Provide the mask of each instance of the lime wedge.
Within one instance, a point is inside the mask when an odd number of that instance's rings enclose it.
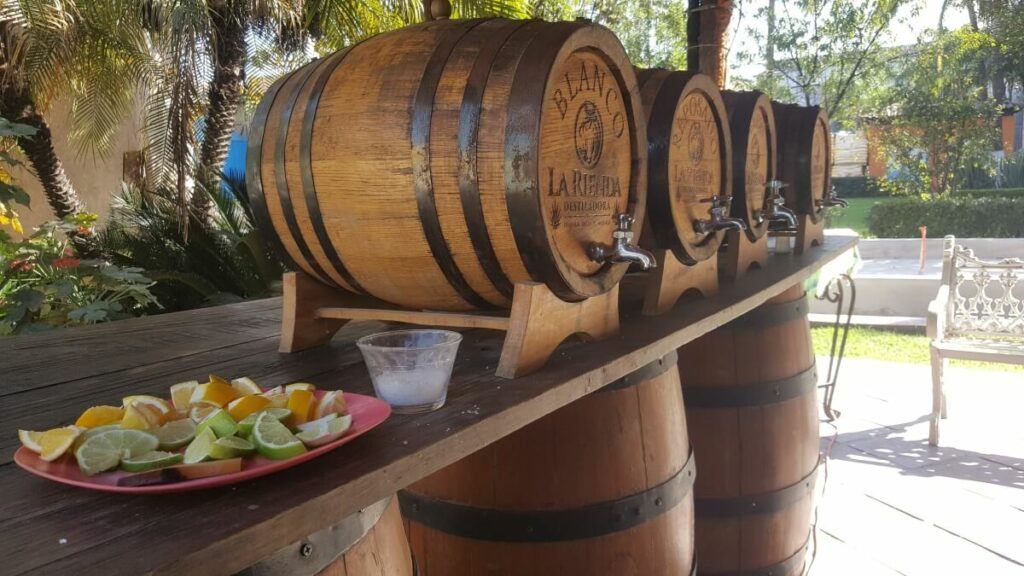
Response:
[[[183,454],[163,451],[152,451],[135,458],[127,458],[121,460],[121,468],[129,472],[144,472],[170,466],[181,463],[183,459]]]
[[[160,450],[171,450],[179,448],[188,444],[195,437],[196,431],[196,424],[189,418],[169,422],[160,427],[153,432],[158,437]]]
[[[94,434],[80,445],[75,453],[76,459],[82,472],[89,476],[114,468],[124,459],[130,459],[155,450],[158,445],[158,439],[153,435],[144,431],[129,429],[111,429]]]
[[[270,414],[279,421],[283,422],[291,416],[291,411],[285,408],[266,408],[268,409],[248,415],[238,423],[238,435],[245,437],[250,435],[255,424],[256,420],[261,413],[265,412]]]
[[[100,433],[111,430],[118,430],[123,428],[118,424],[110,424],[88,429],[83,431],[76,440],[73,448],[77,450],[86,440]]]
[[[224,437],[233,436],[238,430],[238,425],[228,412],[222,409],[217,409],[209,414],[206,418],[201,421],[196,429],[196,433],[198,434],[207,429],[211,429],[217,437]]]
[[[217,439],[216,435],[211,429],[207,428],[197,432],[196,436],[188,446],[184,454],[183,462],[186,464],[193,464],[201,462],[210,458],[210,450],[213,444]]]
[[[316,430],[320,429],[330,421],[338,418],[338,414],[334,413],[330,413],[318,419],[297,425],[296,427],[299,431]]]
[[[219,460],[233,458],[245,455],[251,452],[255,449],[252,443],[244,439],[232,436],[217,439],[210,448],[209,454],[212,459]]]
[[[263,412],[258,416],[253,431],[253,439],[259,453],[270,459],[279,460],[290,458],[307,451],[304,444],[292,434],[288,428],[268,412]]]
[[[351,425],[351,415],[344,415],[344,416],[333,418],[323,418],[307,424],[316,424],[318,425],[308,427],[295,436],[307,446],[314,447],[321,446],[336,440],[344,435],[349,429]]]

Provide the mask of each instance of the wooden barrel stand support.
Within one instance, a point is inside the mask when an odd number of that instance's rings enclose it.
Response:
[[[798,222],[794,251],[799,254],[815,246],[821,246],[824,241],[825,215],[827,207],[831,205],[831,183],[832,147],[828,114],[818,106],[805,107],[796,105],[773,102],[772,107],[778,132],[778,161],[779,177],[787,186],[783,189],[787,205],[797,214]]]
[[[405,534],[397,499],[389,497],[353,514],[341,522],[312,534],[301,541],[281,549],[264,560],[240,572],[237,576],[416,576],[417,572]]]
[[[399,495],[415,557],[423,576],[499,575],[504,576],[559,575],[676,576],[694,573],[692,486],[695,476],[694,460],[690,456],[684,408],[676,366],[676,353],[671,354],[537,421],[413,485]]]
[[[681,348],[679,365],[694,455],[700,463],[700,474],[695,484],[696,548],[700,561],[700,574],[719,576],[796,576],[802,573],[813,508],[813,490],[819,462],[819,445],[816,395],[817,377],[807,318],[807,303],[802,286],[795,286],[757,309]]]

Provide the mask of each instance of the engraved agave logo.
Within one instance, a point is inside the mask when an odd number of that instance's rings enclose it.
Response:
[[[552,206],[551,212],[550,223],[552,228],[555,229],[559,228],[561,224],[561,210],[557,202]]]
[[[595,104],[590,101],[585,101],[578,110],[575,121],[575,145],[577,156],[585,168],[594,168],[600,160],[603,150],[604,129],[600,112]]]
[[[690,128],[688,135],[688,155],[690,160],[693,164],[697,164],[703,159],[705,144],[703,131],[698,123],[693,123]]]

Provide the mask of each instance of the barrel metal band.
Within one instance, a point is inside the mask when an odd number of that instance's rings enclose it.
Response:
[[[784,509],[800,501],[813,491],[820,463],[818,463],[809,474],[796,483],[776,491],[752,495],[745,495],[732,498],[715,498],[711,499],[697,498],[694,503],[696,515],[700,517],[731,517],[773,513]]]
[[[598,392],[616,391],[628,388],[661,375],[676,367],[678,360],[678,352],[674,350],[669,353],[625,376],[610,383],[597,391]]]
[[[263,143],[267,121],[271,110],[281,89],[291,75],[285,75],[272,84],[257,107],[252,120],[246,155],[246,185],[247,193],[257,227],[261,236],[266,244],[272,246],[274,251],[291,270],[302,269],[286,249],[274,227],[268,210],[262,178]]]
[[[292,202],[285,165],[288,137],[292,116],[300,94],[308,81],[316,70],[323,66],[330,58],[323,58],[296,73],[297,79],[281,110],[275,147],[274,161],[276,185],[284,219],[295,244],[305,262],[322,282],[329,282],[330,278],[314,256],[306,242],[298,223]]]
[[[570,509],[525,511],[507,511],[474,507],[404,491],[398,493],[403,516],[409,520],[450,535],[477,540],[500,542],[558,542],[600,537],[622,531],[644,523],[672,509],[690,493],[695,477],[695,460],[691,452],[686,464],[671,478],[659,485],[623,498]]]
[[[814,392],[818,381],[816,366],[812,364],[810,368],[793,376],[778,380],[755,383],[741,386],[727,387],[717,387],[703,386],[693,387],[683,386],[684,402],[688,408],[744,408],[764,406],[797,398]]]
[[[514,292],[514,286],[502,269],[490,238],[480,195],[478,175],[478,153],[479,131],[484,95],[492,70],[506,68],[516,63],[503,49],[509,37],[523,26],[525,22],[503,22],[502,28],[491,35],[481,47],[467,78],[460,109],[458,141],[459,167],[458,177],[460,198],[470,239],[479,262],[489,280],[502,295],[511,299]]]
[[[807,549],[810,542],[810,535],[795,553],[778,563],[767,566],[751,569],[738,571],[716,572],[703,572],[704,576],[786,576],[795,573],[796,569],[802,566],[805,560]]]
[[[389,506],[393,497],[389,496],[345,518],[341,522],[318,531],[291,545],[282,548],[263,560],[236,574],[235,576],[280,576],[304,574],[317,574],[329,566],[354,546],[373,529]]]
[[[337,68],[352,50],[356,48],[357,44],[337,53],[317,77],[309,95],[309,99],[304,111],[303,126],[300,136],[299,149],[299,162],[302,186],[311,225],[330,263],[351,289],[359,293],[367,293],[347,268],[336,248],[325,226],[315,185],[312,169],[312,140],[316,117],[319,110],[320,99],[327,83]]]
[[[430,156],[430,141],[432,114],[437,90],[446,62],[460,40],[484,20],[467,20],[452,26],[442,32],[429,58],[413,99],[410,123],[410,137],[412,160],[412,173],[419,218],[425,238],[435,261],[449,284],[462,299],[477,308],[494,308],[495,306],[476,292],[463,275],[445,238],[436,204]]]
[[[764,328],[778,325],[807,316],[809,305],[807,298],[801,298],[790,302],[765,304],[738,318],[728,323],[724,327],[728,329],[743,328]]]

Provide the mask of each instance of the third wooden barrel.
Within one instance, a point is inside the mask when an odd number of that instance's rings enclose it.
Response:
[[[674,352],[636,372],[562,408],[417,483],[399,495],[412,547],[422,576],[498,575],[503,576],[683,576],[694,573],[692,487],[695,471],[688,443],[682,397]]]
[[[691,442],[701,470],[695,486],[696,548],[700,563],[700,574],[723,576],[796,576],[802,573],[813,508],[813,489],[820,459],[816,394],[817,377],[807,318],[807,303],[803,289],[798,285],[753,311],[681,348],[679,362]]]
[[[751,241],[759,240],[768,230],[768,220],[763,216],[768,182],[777,178],[776,126],[770,100],[765,94],[755,91],[743,92],[723,91],[722,95],[727,111],[732,140],[733,160],[732,217],[743,219],[747,226],[746,234]]]
[[[824,218],[824,206],[820,203],[831,186],[831,141],[828,114],[818,106],[807,107],[773,102],[772,106],[778,133],[778,159],[779,179],[788,185],[783,189],[787,206],[799,214],[807,214],[815,224]]]
[[[634,216],[633,231],[642,229],[646,191],[646,141],[635,75],[620,42],[608,29],[584,21],[555,23],[488,19],[482,20],[437,20],[381,34],[314,62],[280,79],[268,90],[254,116],[247,157],[247,185],[261,230],[295,268],[333,286],[413,309],[464,310],[510,306],[515,282],[540,281],[565,300],[577,301],[610,291],[629,267],[590,259],[593,244],[612,245],[620,213]]]
[[[644,239],[644,247],[671,249],[680,262],[691,265],[716,255],[725,231],[699,232],[695,227],[696,221],[709,220],[712,196],[726,197],[732,194],[732,148],[725,106],[718,88],[708,76],[698,73],[658,69],[638,70],[641,97],[647,121],[648,151],[648,179],[647,218]]]

